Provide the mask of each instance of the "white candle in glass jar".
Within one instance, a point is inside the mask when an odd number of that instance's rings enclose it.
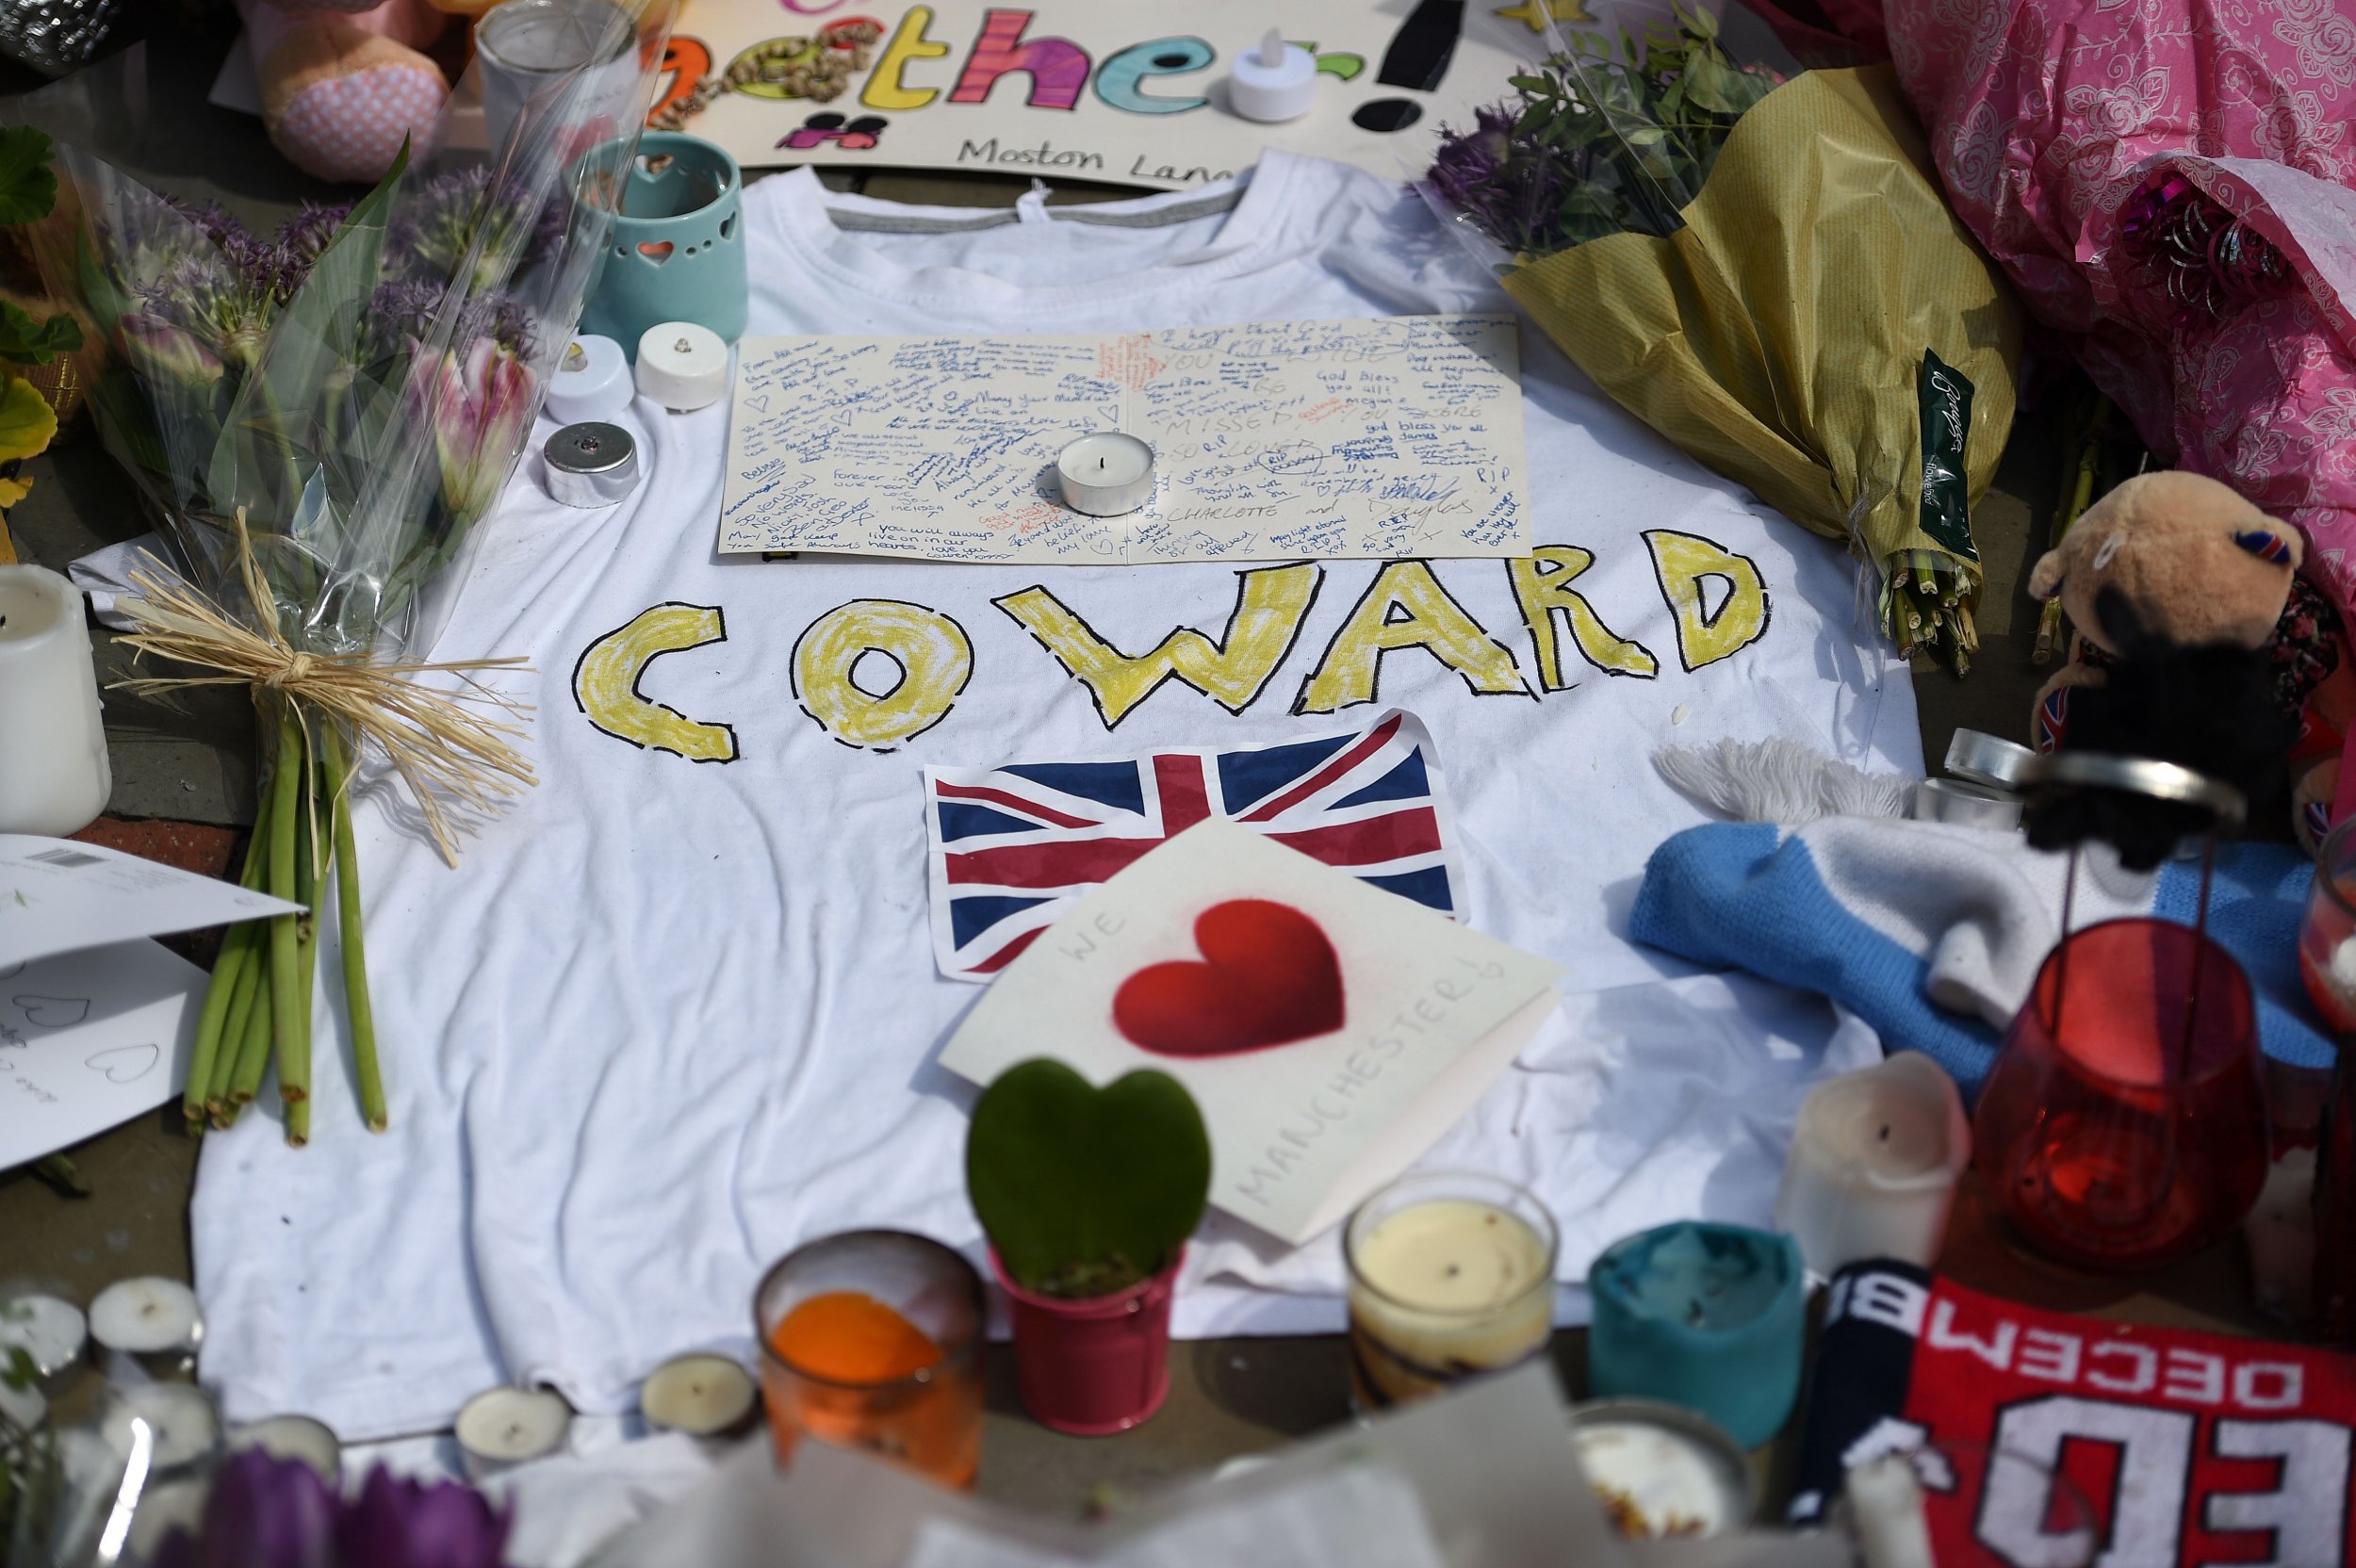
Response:
[[[1551,1335],[1556,1240],[1551,1221],[1528,1195],[1503,1182],[1490,1182],[1500,1200],[1483,1201],[1479,1178],[1411,1177],[1370,1200],[1350,1223],[1346,1234],[1353,1389],[1361,1412],[1437,1393],[1461,1378],[1513,1365],[1544,1348]]]
[[[85,827],[104,810],[110,793],[111,778],[90,645],[80,594],[64,578],[41,567],[0,565],[0,832],[64,836]]]
[[[1827,1276],[1850,1262],[1885,1256],[1928,1267],[1940,1250],[1958,1177],[1971,1158],[1970,1131],[1958,1091],[1947,1074],[1921,1052],[1901,1051],[1876,1066],[1840,1075],[1815,1087],[1803,1103],[1774,1211],[1775,1225],[1797,1239],[1808,1269]]]

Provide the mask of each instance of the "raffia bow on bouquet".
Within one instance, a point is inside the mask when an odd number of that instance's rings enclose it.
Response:
[[[1846,542],[1873,577],[1879,625],[1903,652],[1931,651],[1960,672],[1978,645],[1972,614],[1982,575],[1968,512],[1992,480],[2012,419],[2021,321],[2009,289],[1947,209],[1893,75],[1886,69],[1807,72],[1788,82],[1726,57],[1709,13],[1681,11],[1642,38],[1554,37],[1551,57],[1511,80],[1515,98],[1481,111],[1476,126],[1448,131],[1420,189],[1496,265],[1508,294],[1606,393],[1692,455],[1813,531]]]
[[[219,208],[175,203],[124,177],[87,147],[59,144],[60,214],[33,237],[45,284],[110,351],[109,368],[88,389],[102,436],[134,479],[178,560],[179,577],[135,576],[132,647],[197,673],[157,670],[124,684],[137,692],[241,684],[254,695],[268,767],[241,880],[306,910],[231,929],[203,1007],[184,1106],[192,1126],[230,1124],[274,1068],[289,1142],[309,1139],[313,991],[322,893],[333,877],[361,1119],[379,1131],[389,1119],[368,993],[351,792],[365,752],[382,757],[446,859],[454,861],[462,825],[535,781],[517,747],[525,710],[488,682],[517,659],[432,662],[404,652],[434,639],[420,597],[494,505],[516,465],[594,276],[674,6],[670,0],[613,7],[605,49],[531,98],[492,158],[447,149],[417,168],[404,155],[371,192],[346,209],[308,206],[270,237],[253,235]],[[107,126],[113,106],[78,101],[65,122]],[[471,108],[481,87],[470,72],[450,112]]]

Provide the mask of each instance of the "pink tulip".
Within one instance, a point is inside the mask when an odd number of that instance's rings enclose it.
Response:
[[[533,417],[534,377],[517,356],[487,335],[466,349],[463,367],[456,350],[442,354],[426,393],[441,466],[443,501],[462,523],[470,523],[488,511],[512,469]]]
[[[223,374],[222,361],[188,332],[144,313],[122,316],[119,325],[126,355],[139,375],[151,388],[182,387],[201,390],[216,384]]]

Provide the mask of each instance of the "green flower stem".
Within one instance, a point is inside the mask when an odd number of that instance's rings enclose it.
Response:
[[[349,803],[346,760],[340,736],[331,723],[324,734],[327,776],[332,800],[335,875],[336,883],[343,974],[355,1072],[365,1123],[370,1132],[384,1132],[389,1121],[381,1078],[365,956],[362,906],[356,853]]]
[[[227,1030],[228,1020],[252,970],[254,938],[253,922],[233,924],[225,934],[207,989],[194,1043],[182,1107],[188,1123],[201,1126],[206,1113],[209,1085],[219,1073],[224,1032],[233,1040],[238,1037]],[[266,845],[258,831],[250,840],[238,885],[248,890],[258,890],[266,859]]]
[[[249,926],[241,945],[243,960],[208,1075],[202,1084],[202,1108],[206,1115],[215,1115],[226,1109],[237,1060],[251,1019],[265,988],[266,944],[261,929]],[[189,1084],[193,1092],[200,1085],[192,1070]]]
[[[215,1118],[217,1126],[227,1126],[243,1107],[256,1097],[270,1058],[272,1039],[272,1006],[259,989],[250,1011],[244,1035],[239,1045],[224,1112]],[[257,951],[257,976],[269,970],[269,951],[267,947]],[[262,986],[274,991],[266,976],[262,978]]]
[[[281,1096],[284,1103],[286,1136],[290,1145],[301,1146],[308,1140],[310,1038],[314,1004],[319,890],[324,886],[326,868],[320,864],[317,812],[317,771],[306,746],[302,757],[296,805],[296,900],[306,906],[295,924],[294,987],[298,1000],[293,1031],[280,1039],[278,1055]]]
[[[290,699],[282,703],[275,765],[267,810],[271,842],[269,874],[272,896],[295,902],[298,872],[297,836],[304,763],[303,735]],[[303,993],[298,967],[300,946],[297,916],[290,914],[271,917],[270,939],[270,1025],[279,1045],[281,1097],[290,1102],[306,1097],[308,1089],[307,1053],[299,1057]]]

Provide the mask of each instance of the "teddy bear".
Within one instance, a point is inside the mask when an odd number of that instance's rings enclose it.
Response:
[[[2075,632],[2071,661],[2038,692],[2031,727],[2037,749],[2052,752],[2069,740],[2072,694],[2110,682],[2129,639],[2140,646],[2248,651],[2262,693],[2286,720],[2294,834],[2312,855],[2325,834],[2337,788],[2344,736],[2356,716],[2356,672],[2343,618],[2324,589],[2299,573],[2306,543],[2297,529],[2269,517],[2224,483],[2185,471],[2160,471],[2130,478],[2098,501],[2032,569],[2028,592],[2041,599],[2059,598]],[[2154,715],[2153,722],[2178,724],[2182,715]]]
[[[268,130],[274,144],[302,171],[326,181],[368,183],[383,176],[406,139],[416,156],[428,152],[450,87],[440,66],[423,52],[436,43],[448,20],[446,8],[425,0],[237,0]]]

